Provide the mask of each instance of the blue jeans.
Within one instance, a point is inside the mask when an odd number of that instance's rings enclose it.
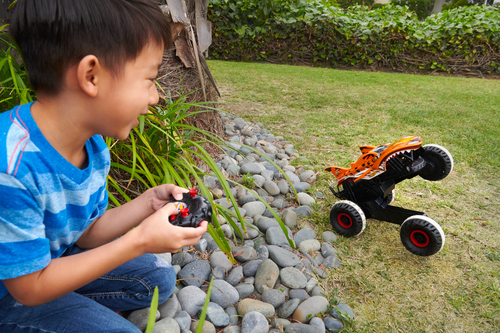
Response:
[[[150,306],[155,286],[159,288],[159,304],[165,302],[171,294],[175,286],[176,276],[175,272],[171,265],[164,260],[152,254],[145,254],[122,265],[85,286],[73,292],[55,300],[38,306],[30,307],[20,304],[9,294],[0,299],[0,333],[56,332],[60,333],[71,332],[91,333],[96,332],[141,332],[138,328],[115,312],[138,309]],[[64,256],[72,255],[83,251],[74,246],[66,251]]]

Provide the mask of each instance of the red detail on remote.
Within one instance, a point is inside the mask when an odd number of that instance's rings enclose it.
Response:
[[[189,193],[190,197],[195,197],[197,195],[197,191],[196,189],[193,189],[189,190]]]
[[[186,207],[186,208],[181,209],[180,211],[181,217],[187,217],[189,214],[189,208]]]

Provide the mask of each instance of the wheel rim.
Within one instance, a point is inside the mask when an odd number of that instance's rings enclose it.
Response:
[[[337,220],[340,226],[347,229],[352,227],[353,223],[351,216],[345,213],[340,213],[337,218]]]
[[[420,230],[415,230],[411,232],[410,237],[411,242],[416,246],[422,248],[428,246],[430,242],[429,236],[424,232]]]

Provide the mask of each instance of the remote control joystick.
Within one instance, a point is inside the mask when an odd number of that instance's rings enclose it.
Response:
[[[170,215],[170,224],[183,227],[198,227],[203,221],[212,222],[212,208],[207,198],[202,195],[197,195],[197,189],[192,189],[188,192],[183,194],[183,198],[181,202],[172,202],[178,210],[178,215]]]

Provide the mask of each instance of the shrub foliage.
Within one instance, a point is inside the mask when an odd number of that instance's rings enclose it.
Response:
[[[373,10],[365,6],[354,6],[344,9],[325,5],[321,2],[303,1],[284,3],[264,18],[255,16],[259,6],[258,2],[244,0],[245,6],[228,0],[213,0],[210,5],[209,16],[214,25],[214,39],[212,47],[212,55],[215,59],[245,61],[263,61],[295,64],[314,63],[325,66],[347,65],[362,68],[387,68],[404,72],[433,70],[454,73],[488,73],[500,70],[500,10],[483,6],[463,7],[433,15],[421,22],[414,12],[405,7],[389,5]]]

